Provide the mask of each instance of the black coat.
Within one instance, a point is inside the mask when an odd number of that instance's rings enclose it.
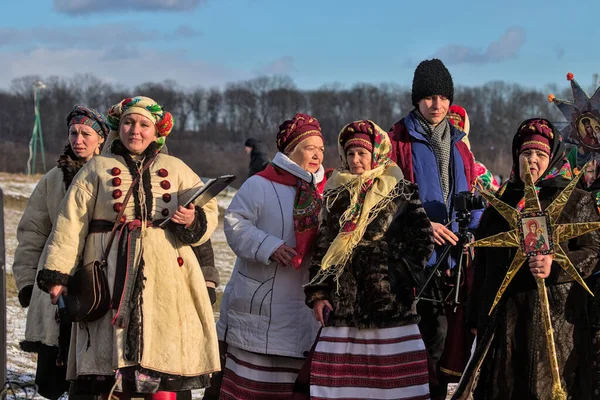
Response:
[[[256,141],[252,146],[250,157],[251,157],[249,167],[248,177],[250,177],[257,173],[262,171],[270,162],[270,160],[268,156],[268,152],[266,147],[263,143]]]

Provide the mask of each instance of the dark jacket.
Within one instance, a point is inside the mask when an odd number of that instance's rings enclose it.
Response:
[[[218,287],[220,284],[220,277],[218,269],[215,266],[214,252],[213,251],[211,240],[209,239],[208,241],[198,246],[192,246],[192,250],[193,250],[199,262],[205,281],[209,281],[215,283],[215,287]]]
[[[429,220],[421,204],[416,186],[406,181],[401,181],[397,185],[405,185],[404,192],[411,196],[408,201],[402,196],[398,196],[383,209],[368,226],[362,239],[354,250],[351,258],[339,278],[339,291],[331,277],[325,283],[309,285],[305,289],[307,306],[312,307],[315,300],[326,299],[333,305],[333,311],[328,321],[328,326],[355,327],[361,329],[382,328],[399,326],[417,323],[419,319],[413,302],[415,289],[433,249],[433,231]],[[350,205],[349,192],[343,191],[327,211],[323,211],[323,221],[319,231],[315,251],[311,260],[310,274],[312,280],[320,269],[321,261],[340,229],[339,219]]]
[[[250,177],[257,173],[262,171],[270,162],[268,155],[268,151],[265,144],[257,140],[249,139],[247,142],[252,149],[250,155],[250,159],[248,177]]]

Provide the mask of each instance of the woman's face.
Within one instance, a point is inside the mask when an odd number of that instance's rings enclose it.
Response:
[[[99,154],[100,146],[105,140],[91,127],[83,124],[72,124],[69,129],[69,142],[72,150],[78,158],[86,162],[90,160],[95,154]]]
[[[360,175],[365,172],[371,170],[372,158],[372,153],[369,151],[361,147],[351,147],[346,150],[346,158],[350,172],[354,175]]]
[[[152,142],[156,140],[156,129],[154,123],[148,118],[140,114],[131,113],[121,119],[119,132],[120,140],[129,151],[132,154],[138,155],[144,152]]]
[[[321,166],[324,154],[324,144],[322,138],[318,136],[312,136],[298,144],[292,153],[288,155],[289,158],[305,170],[311,173],[316,173]]]
[[[525,182],[525,160],[528,160],[529,168],[534,184],[546,170],[549,164],[549,155],[541,150],[532,149],[528,149],[521,152],[519,156],[519,168],[521,181]]]

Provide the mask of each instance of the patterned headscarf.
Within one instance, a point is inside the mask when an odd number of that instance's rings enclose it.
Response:
[[[369,123],[369,121],[358,121],[350,124],[340,133],[339,138],[340,144],[345,151],[352,147],[359,147],[373,153],[373,145],[372,140],[374,139],[373,128]]]
[[[280,152],[286,154],[292,153],[299,143],[312,136],[318,136],[322,138],[321,128],[317,119],[307,114],[303,114],[297,113],[293,119],[284,121],[280,126],[277,136],[277,147]]]
[[[550,159],[547,169],[542,173],[542,177],[535,184],[537,192],[543,187],[549,187],[564,188],[570,181],[573,177],[570,164],[566,158],[566,151],[561,136],[555,134],[556,130],[550,121],[540,118],[532,118],[521,123],[513,139],[512,147],[513,159],[513,167],[509,179],[500,189],[497,195],[509,205],[514,205],[519,210],[524,209],[523,188],[523,183],[520,178],[519,161],[519,157],[522,147],[524,141],[528,140],[528,135],[523,134],[528,131],[533,132],[532,127],[541,134],[549,138],[550,152]]]
[[[95,130],[102,138],[106,139],[109,132],[109,128],[103,115],[94,108],[89,108],[78,105],[73,108],[71,112],[67,115],[66,120],[68,129],[75,124],[80,124],[88,126]]]
[[[553,128],[549,125],[547,120],[539,118],[541,119],[531,119],[522,124],[519,129],[517,134],[520,138],[520,142],[519,153],[531,149],[539,150],[545,152],[549,157],[551,153],[550,141],[554,138]]]
[[[337,281],[350,258],[356,245],[360,242],[368,225],[378,214],[385,207],[402,193],[403,186],[398,184],[404,177],[401,170],[390,158],[392,147],[390,140],[386,132],[370,120],[360,120],[347,125],[340,132],[338,140],[338,148],[342,163],[342,167],[336,170],[326,184],[324,195],[326,206],[329,210],[342,191],[348,191],[350,196],[350,205],[340,219],[340,230],[322,260],[321,270],[311,283],[324,281],[328,276],[333,276]],[[360,175],[352,175],[348,168],[344,146],[345,142],[344,138],[352,137],[356,133],[368,135],[373,146],[371,170],[365,172]]]
[[[171,113],[165,110],[155,101],[149,97],[139,96],[131,98],[127,98],[112,106],[108,112],[107,121],[111,131],[118,132],[121,119],[125,116],[133,113],[142,115],[148,118],[155,124],[159,138],[157,140],[160,146],[164,145],[165,139],[172,131],[174,124],[174,119]]]

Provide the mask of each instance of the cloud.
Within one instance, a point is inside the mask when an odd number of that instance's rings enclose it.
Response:
[[[170,32],[163,32],[156,30],[143,30],[132,27],[133,24],[102,24],[89,26],[72,26],[59,29],[43,27],[22,29],[12,28],[0,28],[0,47],[5,46],[40,44],[68,47],[99,45],[122,42],[125,37],[128,43],[136,43],[187,39],[202,36],[202,32],[188,26],[181,26]]]
[[[12,79],[29,75],[71,77],[77,74],[91,73],[107,83],[117,84],[132,87],[145,82],[161,82],[167,79],[175,80],[179,85],[187,88],[200,85],[207,87],[223,85],[228,82],[252,78],[254,75],[248,71],[238,70],[188,57],[184,50],[174,50],[164,51],[141,47],[116,45],[102,49],[92,48],[68,48],[62,49],[38,48],[25,52],[21,50],[0,50],[0,59],[4,60],[3,65],[3,72],[0,76],[0,87],[8,88]]]
[[[83,15],[101,12],[120,11],[145,11],[154,12],[163,11],[182,12],[192,10],[206,3],[208,0],[54,0],[54,10],[60,13],[71,15]]]
[[[555,46],[554,51],[556,56],[558,60],[562,60],[566,52],[566,51],[563,47],[557,46]]]
[[[520,50],[525,43],[526,39],[525,29],[518,27],[511,27],[497,40],[488,44],[485,50],[454,44],[448,45],[439,49],[434,53],[433,57],[442,59],[447,64],[482,64],[502,62],[507,60],[516,58]]]
[[[288,75],[292,73],[295,69],[295,59],[290,56],[284,56],[269,63],[263,66],[257,70],[257,75]]]

